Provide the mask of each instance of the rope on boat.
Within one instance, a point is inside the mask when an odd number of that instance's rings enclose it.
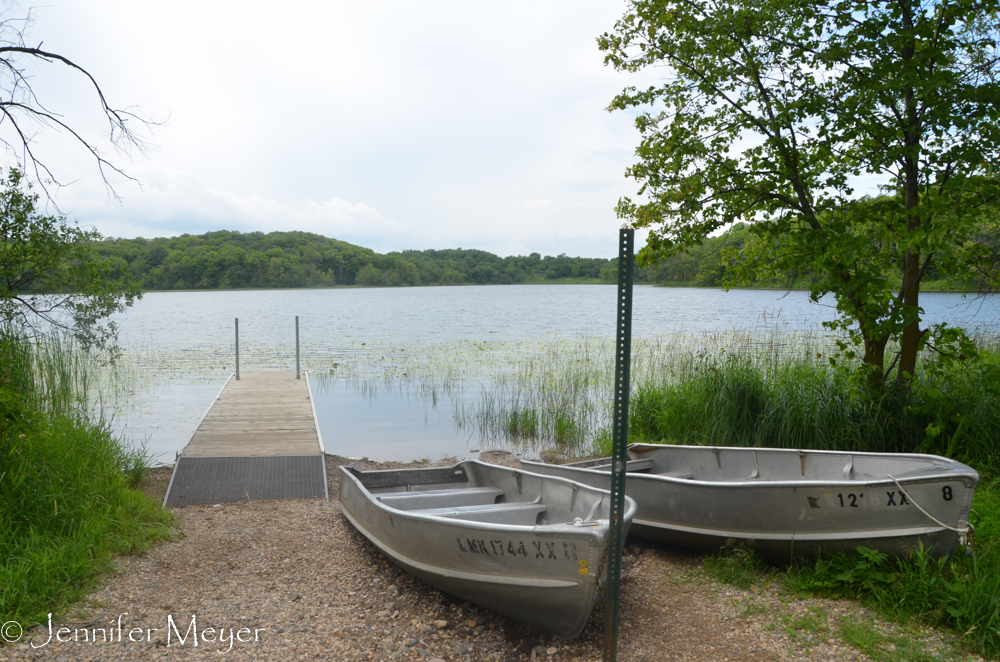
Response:
[[[936,523],[945,528],[953,531],[959,534],[959,541],[962,546],[968,547],[970,526],[959,528],[949,526],[929,513],[914,500],[906,491],[894,476],[887,474],[887,477],[891,479],[910,502],[914,505],[924,514]]]

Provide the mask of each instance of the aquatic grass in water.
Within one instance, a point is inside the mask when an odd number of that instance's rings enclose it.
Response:
[[[512,342],[483,342],[463,341],[423,346],[395,346],[377,342],[351,353],[341,352],[326,370],[312,372],[318,388],[328,391],[340,385],[370,398],[393,397],[424,402],[428,414],[436,408],[438,398],[446,395],[453,407],[451,417],[457,428],[475,438],[482,448],[504,448],[522,452],[555,451],[569,455],[591,451],[609,423],[612,396],[614,340],[584,337],[576,339],[549,338]],[[832,351],[833,341],[828,336],[809,333],[784,333],[773,327],[760,333],[701,334],[639,339],[633,343],[632,376],[635,384],[659,382],[665,378],[680,381],[715,361],[718,355],[739,354],[753,357],[755,364],[776,365],[786,356],[807,356]]]

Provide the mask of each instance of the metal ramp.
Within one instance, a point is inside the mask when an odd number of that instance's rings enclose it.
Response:
[[[327,489],[324,457],[320,455],[305,456],[182,457],[177,460],[164,503],[168,507],[223,504],[265,500],[302,499],[327,499]]]

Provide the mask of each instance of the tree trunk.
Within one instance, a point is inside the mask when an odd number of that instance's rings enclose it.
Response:
[[[914,91],[912,87],[904,89],[905,119],[907,135],[906,144],[914,150],[903,159],[906,236],[907,240],[920,226],[922,220],[916,210],[919,203],[919,155],[921,132],[920,121],[917,111],[917,100]],[[900,357],[896,381],[903,384],[914,376],[921,336],[919,316],[914,315],[913,320],[904,327],[900,345]],[[914,312],[919,304],[920,272],[920,249],[908,249],[904,252],[901,295],[904,314],[910,311]],[[912,3],[906,0],[901,1],[903,25],[908,30],[912,29]],[[900,50],[904,67],[908,67],[915,54],[915,46],[912,40]]]
[[[900,344],[900,357],[897,375],[897,382],[905,383],[915,375],[916,363],[920,345],[920,341],[923,333],[920,329],[920,317],[916,317],[904,327]],[[919,304],[920,270],[920,255],[918,251],[907,250],[904,257],[903,272],[903,289],[902,289],[904,309],[915,309]]]
[[[864,344],[865,350],[863,361],[864,365],[868,368],[867,373],[867,380],[869,385],[876,388],[881,388],[883,384],[885,352],[888,337],[876,338],[871,337],[863,331]]]

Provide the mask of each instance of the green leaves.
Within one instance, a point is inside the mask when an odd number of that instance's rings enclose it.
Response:
[[[123,311],[142,295],[139,285],[126,275],[120,260],[101,258],[94,253],[91,243],[100,238],[99,233],[68,224],[63,217],[41,215],[35,210],[38,198],[25,183],[21,172],[14,167],[8,171],[0,197],[0,320],[38,331],[46,331],[54,327],[71,331],[84,345],[104,346],[115,339],[115,325],[106,319],[114,313]]]
[[[1000,153],[1000,66],[994,49],[1000,35],[999,0],[918,2],[768,0],[762,3],[743,0],[633,0],[613,32],[597,40],[609,63],[626,72],[654,66],[667,70],[663,84],[646,90],[626,89],[610,104],[612,109],[638,108],[639,162],[626,172],[639,183],[641,201],[621,199],[616,214],[636,228],[649,228],[650,240],[638,257],[645,265],[685,251],[737,222],[749,223],[754,238],[728,257],[728,285],[773,281],[785,273],[814,274],[813,299],[834,292],[840,317],[832,326],[845,331],[862,350],[874,381],[881,383],[889,341],[900,342],[899,379],[912,374],[923,337],[918,296],[923,275],[932,267],[966,279],[971,265],[983,274],[996,273],[1000,251],[977,236],[984,205],[995,209]],[[854,189],[861,175],[887,182],[882,191],[858,197]]]

